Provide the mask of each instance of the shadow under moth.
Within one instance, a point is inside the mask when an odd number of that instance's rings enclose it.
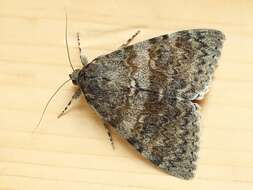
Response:
[[[223,33],[217,30],[209,29],[192,29],[159,36],[132,45],[128,45],[138,33],[138,32],[117,50],[105,55],[100,56],[88,63],[87,59],[81,53],[81,49],[79,46],[81,61],[83,65],[83,69],[74,69],[71,64],[73,71],[70,75],[70,80],[79,87],[66,107],[60,115],[64,113],[73,100],[83,95],[87,101],[103,120],[106,126],[110,125],[140,153],[144,157],[149,160],[155,165],[169,174],[184,179],[189,179],[193,177],[197,159],[200,119],[199,108],[198,104],[192,101],[202,99],[207,91],[217,65],[225,37]]]

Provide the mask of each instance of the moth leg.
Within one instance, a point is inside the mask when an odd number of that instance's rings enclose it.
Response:
[[[140,32],[140,30],[138,30],[135,34],[130,37],[132,38],[130,38],[126,41],[127,42],[123,44],[119,47],[122,48],[128,46],[133,40]]]
[[[56,117],[59,118],[64,115],[64,114],[72,103],[72,101],[79,98],[81,94],[81,89],[78,89],[74,94],[71,99],[60,114]]]
[[[81,46],[80,41],[80,35],[78,32],[76,35],[77,39],[77,43],[79,52],[79,56],[82,64],[84,66],[88,64],[88,60],[86,56],[82,54],[82,50],[80,46]]]
[[[105,129],[109,137],[109,139],[111,143],[113,150],[115,149],[114,143],[112,137],[110,129],[108,124],[106,123],[104,123]]]

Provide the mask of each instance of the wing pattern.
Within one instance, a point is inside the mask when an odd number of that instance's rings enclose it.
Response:
[[[224,36],[220,31],[214,30],[195,29],[177,32],[170,35],[164,35],[131,45],[95,59],[86,67],[81,70],[79,78],[79,84],[87,100],[103,119],[113,127],[131,144],[146,158],[160,168],[172,175],[186,179],[192,178],[196,167],[195,162],[197,158],[199,122],[200,118],[198,111],[198,105],[191,100],[201,99],[207,91],[209,84],[213,77],[222,46]]]

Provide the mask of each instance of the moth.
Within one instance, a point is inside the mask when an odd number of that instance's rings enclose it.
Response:
[[[70,105],[72,100],[77,98],[82,94],[91,107],[95,110],[106,125],[110,125],[144,157],[149,160],[157,167],[171,175],[184,179],[189,179],[193,177],[196,164],[198,148],[200,120],[199,105],[193,101],[202,99],[208,90],[209,85],[213,77],[221,51],[225,37],[221,31],[210,29],[191,29],[163,35],[130,45],[131,40],[137,35],[137,33],[117,50],[105,55],[100,56],[88,63],[86,58],[80,53],[81,60],[83,64],[83,69],[74,69],[70,75],[70,79],[78,88],[68,105]],[[66,111],[66,107],[61,115]]]

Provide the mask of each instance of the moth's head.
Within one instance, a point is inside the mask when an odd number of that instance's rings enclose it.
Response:
[[[73,84],[76,85],[78,85],[79,84],[78,79],[79,77],[80,69],[76,69],[70,74],[69,75],[70,79],[71,79]]]

